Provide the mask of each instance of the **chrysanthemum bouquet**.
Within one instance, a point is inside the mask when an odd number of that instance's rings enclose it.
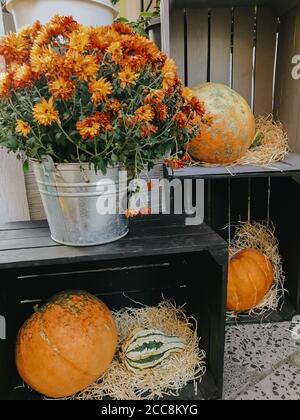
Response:
[[[203,116],[203,107],[193,95],[190,89],[184,87],[177,76],[175,63],[164,55],[150,40],[134,33],[130,27],[122,23],[115,23],[110,26],[93,28],[80,25],[70,17],[55,17],[44,26],[38,22],[31,27],[26,27],[17,34],[12,33],[0,39],[0,54],[5,57],[7,71],[0,76],[0,144],[21,156],[42,160],[45,155],[51,156],[56,163],[90,163],[97,170],[105,171],[108,166],[124,166],[131,170],[136,177],[147,164],[150,168],[157,160],[167,156],[182,157],[185,144],[196,135]]]

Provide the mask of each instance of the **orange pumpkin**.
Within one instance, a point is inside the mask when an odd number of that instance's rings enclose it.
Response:
[[[269,259],[262,253],[254,249],[245,249],[234,255],[229,263],[228,287],[227,302],[227,309],[231,311],[243,312],[251,309],[258,305],[263,299],[271,288],[273,281],[274,274],[272,265]]]
[[[51,398],[60,398],[69,396],[84,389],[98,379],[107,370],[113,359],[117,344],[117,335],[115,323],[111,313],[105,304],[93,296],[85,292],[77,291],[71,291],[58,294],[42,307],[24,324],[19,333],[16,348],[16,363],[18,371],[23,380],[33,389]]]
[[[226,164],[234,162],[243,156],[247,151],[253,142],[255,134],[255,118],[247,102],[236,92],[225,85],[213,83],[206,84],[197,86],[193,89],[195,94],[204,105],[206,113],[211,119],[211,125],[203,125],[200,133],[198,137],[191,141],[188,147],[189,154],[194,158],[206,163],[219,164]]]

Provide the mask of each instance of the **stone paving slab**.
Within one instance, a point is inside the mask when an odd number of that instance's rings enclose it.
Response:
[[[224,375],[224,399],[270,399],[274,398],[283,399],[300,399],[300,360],[300,341],[293,339],[291,331],[291,323],[286,322],[275,324],[260,324],[231,326],[227,326],[226,339],[225,364]]]
[[[252,387],[247,391],[237,397],[236,400],[300,400],[300,367],[296,367],[291,363],[287,362],[279,367],[276,371],[268,376],[256,385]],[[299,357],[300,359],[300,353],[298,353]]]

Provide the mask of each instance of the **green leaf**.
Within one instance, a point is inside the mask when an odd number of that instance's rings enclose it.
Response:
[[[123,17],[119,17],[121,18],[117,18],[115,21],[115,22],[128,23],[129,23],[129,20]]]
[[[27,159],[23,164],[23,171],[25,174],[28,173],[29,169],[29,162]]]
[[[261,143],[264,137],[263,133],[259,130],[256,130],[255,136],[253,142],[251,146],[251,150],[252,149],[259,146]]]
[[[111,158],[111,160],[113,164],[117,164],[118,162],[118,158],[116,154],[112,153]]]
[[[96,169],[101,171],[105,176],[107,172],[107,164],[102,158],[98,158],[100,159],[97,159],[96,165]]]
[[[154,15],[155,17],[155,14],[151,12],[142,12],[141,11],[140,16],[147,19],[151,19]]]

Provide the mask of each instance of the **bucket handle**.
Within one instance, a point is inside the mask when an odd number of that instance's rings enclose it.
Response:
[[[44,166],[43,164],[44,177],[45,176],[49,178],[49,172],[53,172],[55,173],[56,177],[64,179],[63,178],[63,177],[59,170],[56,166],[51,156],[47,155],[43,157]],[[88,184],[89,182],[90,184],[90,179],[86,173],[85,172],[83,168],[80,168],[84,183]]]

